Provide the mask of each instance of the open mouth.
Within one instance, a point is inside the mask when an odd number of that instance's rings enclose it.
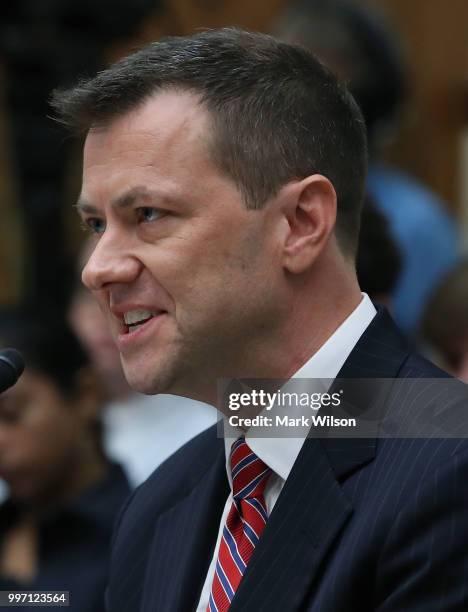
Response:
[[[126,328],[125,333],[129,334],[134,332],[145,325],[153,319],[158,316],[165,313],[165,311],[156,311],[136,310],[128,312],[124,316],[124,320]]]

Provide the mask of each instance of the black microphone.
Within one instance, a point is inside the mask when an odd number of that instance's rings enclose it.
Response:
[[[23,372],[25,365],[24,360],[20,352],[15,349],[8,348],[6,349],[0,350],[0,394],[15,384]]]

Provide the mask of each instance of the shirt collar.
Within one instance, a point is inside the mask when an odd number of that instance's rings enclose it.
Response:
[[[294,374],[291,378],[308,378],[335,379],[352,350],[376,314],[376,310],[367,294],[363,293],[361,301],[355,309],[311,358]],[[249,436],[249,430],[245,434],[246,440],[253,452],[281,478],[286,480],[297,458],[304,442],[304,438],[297,438],[279,437],[273,438]],[[226,430],[230,433],[225,438],[226,467],[229,483],[232,490],[232,480],[229,462],[231,446],[236,439],[245,433],[231,426]]]

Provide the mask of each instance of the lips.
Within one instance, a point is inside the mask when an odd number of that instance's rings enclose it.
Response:
[[[168,312],[160,309],[138,308],[132,308],[119,317],[121,323],[119,332],[116,341],[118,348],[121,353],[125,353],[133,348],[142,347],[142,343],[148,341],[153,342],[161,324],[168,315]]]
[[[161,313],[161,311],[139,310],[132,310],[124,314],[124,321],[127,326],[127,332],[130,333],[143,325],[151,319]]]
[[[121,304],[120,306],[111,306],[111,311],[118,320],[120,324],[119,334],[126,334],[133,333],[156,317],[168,312],[157,307],[138,304]]]

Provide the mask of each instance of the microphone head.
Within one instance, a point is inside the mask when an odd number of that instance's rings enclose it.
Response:
[[[24,371],[25,363],[21,353],[15,349],[9,348],[0,350],[0,393],[6,390],[15,384],[23,372]]]

